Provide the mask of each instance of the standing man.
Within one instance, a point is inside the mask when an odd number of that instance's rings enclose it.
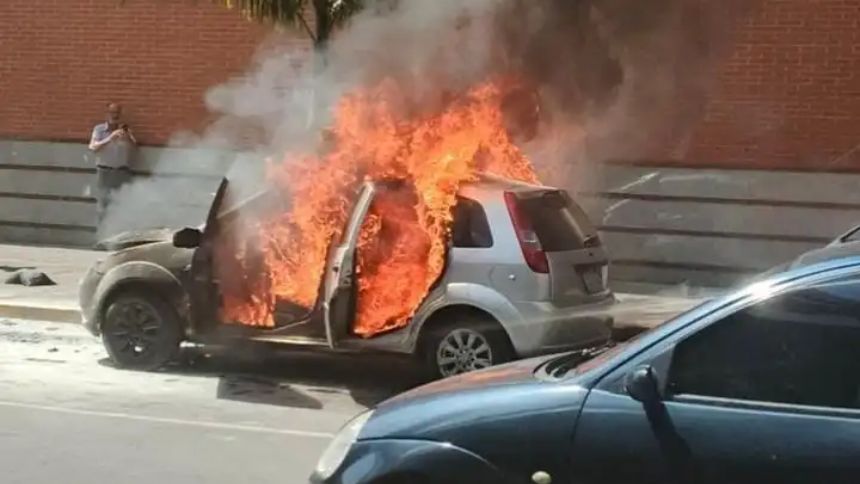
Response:
[[[122,107],[116,103],[110,103],[107,107],[107,122],[96,125],[93,130],[90,142],[89,149],[96,154],[97,179],[98,221],[100,225],[114,191],[118,189],[130,179],[129,163],[132,150],[138,144],[128,125],[122,122]]]

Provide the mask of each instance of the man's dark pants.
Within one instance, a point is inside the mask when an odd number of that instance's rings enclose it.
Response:
[[[112,168],[97,166],[97,184],[98,222],[100,226],[104,218],[108,206],[115,191],[130,180],[131,174],[128,168]]]

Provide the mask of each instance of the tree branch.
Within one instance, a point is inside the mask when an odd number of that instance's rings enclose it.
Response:
[[[312,40],[314,44],[318,43],[317,37],[313,31],[310,27],[307,21],[304,16],[303,11],[299,11],[297,15],[299,21],[306,31]]]

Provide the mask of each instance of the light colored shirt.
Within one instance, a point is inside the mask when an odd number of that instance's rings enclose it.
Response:
[[[96,165],[100,167],[113,168],[128,168],[129,162],[134,145],[127,138],[118,137],[105,145],[95,153]],[[106,122],[95,126],[93,130],[92,137],[96,142],[101,141],[109,137],[111,133],[110,126]]]

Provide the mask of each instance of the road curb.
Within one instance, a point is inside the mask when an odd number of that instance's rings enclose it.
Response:
[[[62,323],[79,323],[81,320],[81,314],[79,310],[70,308],[59,308],[19,304],[0,303],[0,318],[17,319],[24,319]]]

